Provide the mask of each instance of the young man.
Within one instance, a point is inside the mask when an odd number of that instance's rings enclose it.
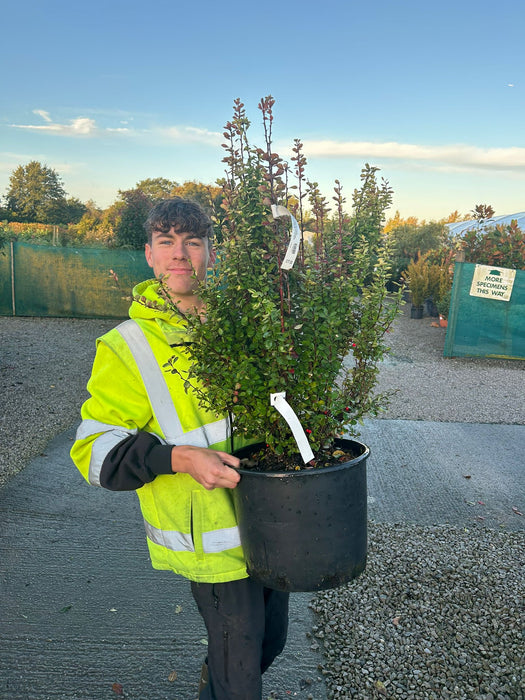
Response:
[[[182,376],[190,361],[185,351],[191,341],[183,314],[205,312],[197,291],[215,257],[212,242],[212,222],[199,206],[188,200],[174,198],[155,205],[145,224],[148,239],[144,254],[156,277],[136,286],[128,320],[99,339],[88,390],[91,395],[82,408],[82,420],[70,455],[87,482],[113,490],[135,490],[139,496],[153,568],[171,570],[190,580],[194,598],[208,630],[208,657],[202,671],[200,700],[260,700],[262,690],[261,676],[285,646],[288,619],[288,594],[266,589],[247,576],[230,490],[239,482],[239,460],[228,453],[229,426],[226,418],[204,411],[192,391],[185,392]]]

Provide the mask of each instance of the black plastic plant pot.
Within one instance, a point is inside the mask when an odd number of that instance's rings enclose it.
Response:
[[[423,305],[412,305],[411,308],[411,319],[422,319],[423,317],[423,313],[424,309]]]
[[[240,469],[241,479],[233,493],[241,540],[250,576],[272,589],[291,592],[312,592],[338,587],[357,577],[365,569],[367,552],[367,497],[366,464],[370,452],[368,446],[353,440],[337,440],[336,445],[359,456],[347,462],[328,467],[298,471],[264,472]],[[236,455],[244,456],[242,451]]]

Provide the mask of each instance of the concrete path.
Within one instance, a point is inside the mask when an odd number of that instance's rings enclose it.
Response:
[[[454,423],[396,420],[375,420],[366,422],[359,439],[371,447],[371,456],[368,461],[369,517],[379,522],[411,522],[421,525],[449,524],[468,527],[482,526],[512,530],[525,529],[525,518],[512,509],[525,513],[525,425]]]
[[[69,430],[51,442],[45,452],[0,490],[0,590],[2,613],[0,620],[0,700],[113,700],[122,697],[132,700],[194,700],[201,663],[206,651],[205,632],[185,581],[169,573],[151,570],[135,493],[112,493],[87,486],[71,463],[68,455],[75,431]],[[525,479],[525,426],[486,425],[377,420],[366,422],[361,439],[373,448],[369,464],[369,517],[379,522],[412,522],[422,525],[449,523],[462,526],[525,529]],[[307,605],[312,594],[293,594],[289,642],[284,653],[266,675],[263,697],[326,700],[326,690],[317,667],[324,659],[311,649],[308,634],[315,621]]]

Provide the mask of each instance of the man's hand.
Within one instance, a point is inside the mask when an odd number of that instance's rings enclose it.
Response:
[[[240,474],[234,469],[240,467],[240,460],[230,454],[220,451],[205,448],[181,445],[183,446],[173,446],[171,454],[171,464],[173,472],[187,473],[209,491],[215,488],[235,488],[240,479]]]

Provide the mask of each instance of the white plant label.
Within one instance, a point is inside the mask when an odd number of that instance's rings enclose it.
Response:
[[[292,223],[292,232],[291,237],[285,257],[281,265],[281,269],[288,270],[292,268],[295,262],[299,250],[301,239],[301,232],[297,221],[287,208],[281,205],[271,205],[272,214],[274,219],[289,216]]]
[[[297,443],[301,456],[305,464],[314,459],[314,455],[312,451],[306,435],[296,414],[286,400],[286,393],[284,392],[270,394],[270,404],[275,407],[287,422]]]

